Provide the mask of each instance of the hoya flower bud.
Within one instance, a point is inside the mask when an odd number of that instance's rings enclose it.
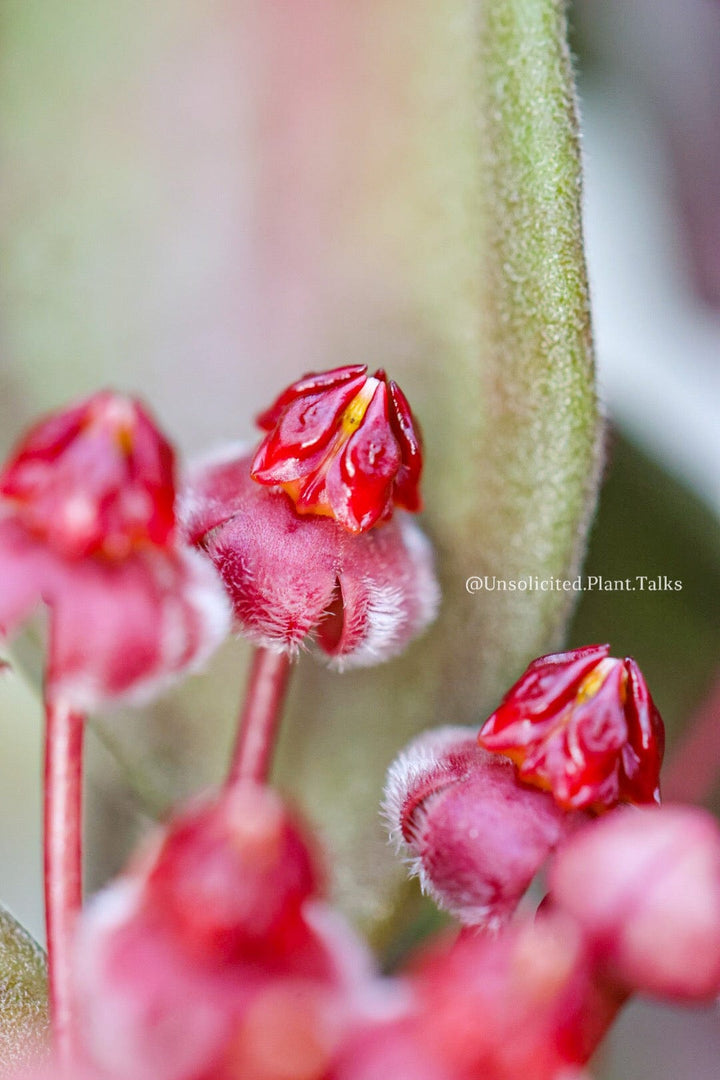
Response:
[[[167,547],[174,531],[174,452],[139,402],[105,391],[37,423],[23,439],[0,477],[0,495],[9,500],[16,520],[63,555],[76,558],[100,552],[110,560],[126,557],[132,550],[145,545]]]
[[[329,516],[352,533],[363,532],[392,515],[394,504],[413,512],[420,509],[419,481],[422,467],[421,436],[405,396],[394,381],[389,381],[381,368],[369,377],[365,365],[353,365],[306,376],[289,387],[258,419],[258,425],[268,433],[255,454],[251,468],[253,479],[264,485],[281,486],[294,503],[297,513]]]
[[[50,610],[49,660],[46,681],[50,697],[81,713],[118,697],[145,697],[168,679],[202,662],[227,632],[227,604],[216,576],[196,552],[182,546],[176,535],[174,508],[174,456],[171,448],[138,402],[104,391],[37,424],[24,439],[0,476],[0,633],[9,634],[43,601]]]
[[[290,952],[297,958],[303,937],[309,937],[300,911],[305,901],[320,891],[320,879],[305,839],[290,818],[279,797],[269,789],[249,783],[230,788],[217,798],[191,806],[177,817],[154,852],[152,864],[144,873],[145,902],[163,917],[189,950],[224,964],[241,958],[286,963]]]
[[[590,808],[601,810],[622,802],[651,803],[660,801],[659,774],[664,748],[664,727],[638,666],[630,657],[622,660],[609,657],[609,645],[596,645],[537,658],[505,696],[499,708],[488,718],[477,739],[482,747],[513,759],[521,780],[551,792],[560,805],[569,809]]]
[[[340,918],[334,918],[318,895],[319,874],[305,836],[274,791],[248,782],[195,802],[178,814],[131,866],[124,877],[96,897],[80,918],[75,972],[80,1034],[87,1057],[114,1080],[278,1080],[325,1080],[330,1062],[360,1000],[373,996],[373,973],[366,953]]]
[[[237,628],[258,644],[274,650],[292,653],[312,641],[339,669],[370,665],[396,656],[434,618],[439,596],[430,544],[406,515],[399,513],[383,527],[355,536],[327,517],[299,517],[288,498],[253,482],[250,476],[251,458],[238,449],[229,451],[226,458],[199,467],[191,474],[184,501],[185,527],[190,540],[207,553],[223,579],[233,607]]]
[[[607,977],[626,988],[684,1000],[705,1000],[720,994],[720,827],[711,815],[696,808],[673,806],[661,809],[626,809],[594,822],[573,836],[558,852],[550,876],[551,895],[555,905],[576,920],[594,951],[597,964]]]
[[[409,857],[413,873],[418,874],[422,887],[442,907],[468,925],[496,928],[509,918],[543,862],[574,823],[574,815],[565,814],[549,795],[518,785],[512,764],[479,748],[474,735],[465,728],[447,727],[424,733],[405,749],[387,773],[384,811],[392,836]]]

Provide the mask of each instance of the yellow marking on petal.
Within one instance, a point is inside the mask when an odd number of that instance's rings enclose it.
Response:
[[[345,409],[340,418],[340,431],[345,442],[360,426],[377,387],[380,383],[377,379],[369,377],[362,388]]]
[[[582,704],[593,697],[598,693],[606,679],[615,666],[619,661],[613,658],[605,658],[596,665],[585,677],[580,684],[575,701],[576,705]],[[620,692],[621,704],[624,704],[626,693],[627,673],[623,669]]]

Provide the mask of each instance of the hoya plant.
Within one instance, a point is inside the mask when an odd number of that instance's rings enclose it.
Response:
[[[0,472],[0,625],[4,678],[27,677],[28,648],[34,651],[44,735],[44,894],[47,954],[8,913],[1,918],[0,1066],[9,1080],[489,1080],[589,1080],[596,1052],[625,1004],[639,993],[686,1004],[711,1002],[720,992],[720,827],[711,813],[689,805],[662,805],[663,719],[639,664],[599,639],[569,640],[568,623],[597,495],[602,445],[582,236],[579,132],[564,6],[559,0],[288,4],[275,1],[226,11],[251,73],[240,83],[256,126],[240,171],[254,193],[237,289],[245,288],[245,393],[232,402],[233,437],[187,453],[182,431],[167,433],[149,385],[115,378],[63,399],[20,430]],[[94,823],[84,800],[84,747],[119,705],[149,726],[160,698],[195,710],[195,750],[217,739],[219,648],[244,675],[229,752],[212,784],[188,752],[182,794],[157,813],[121,870],[96,891],[83,887],[84,852]],[[138,801],[163,766],[149,742],[125,736],[122,783]],[[196,357],[181,364],[189,410],[205,402],[205,365]],[[242,57],[220,50],[216,67],[233,74]],[[207,44],[204,10],[187,55]]]

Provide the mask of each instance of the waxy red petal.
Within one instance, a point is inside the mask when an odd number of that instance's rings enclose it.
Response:
[[[515,763],[521,780],[552,792],[559,804],[569,809],[611,807],[621,801],[642,803],[659,802],[659,773],[664,741],[662,724],[637,665],[631,660],[610,659],[608,645],[595,645],[563,654],[553,654],[534,661],[483,727],[477,739],[486,749],[509,756]]]
[[[361,380],[359,384],[361,386],[367,373],[367,365],[350,365],[320,373],[310,373],[294,383],[283,392],[270,407],[256,418],[256,423],[262,430],[271,431],[276,425],[285,409],[299,397],[338,387],[349,381]]]
[[[99,552],[110,558],[123,558],[136,547],[144,545],[165,546],[171,544],[174,530],[174,453],[140,403],[104,390],[76,406],[38,422],[21,442],[0,477],[0,495],[4,496],[14,517],[64,555],[78,559]]]
[[[264,441],[253,460],[252,475],[257,482],[279,484],[310,475],[322,462],[323,456],[320,452],[326,449],[336,435],[335,428],[343,413],[364,383],[364,379],[354,379],[319,393],[307,394],[289,403],[271,434]]]
[[[422,466],[421,438],[405,396],[380,368],[368,379],[366,366],[354,365],[306,377],[289,387],[257,421],[268,433],[255,454],[251,469],[252,478],[260,484],[282,486],[300,514],[332,517],[350,532],[360,533],[391,517],[394,503],[414,512],[422,508],[418,487]]]
[[[396,382],[391,379],[388,383],[388,391],[390,399],[390,423],[401,450],[402,464],[395,481],[395,502],[410,512],[418,512],[423,508],[419,490],[419,482],[422,469],[422,436],[419,426],[412,413],[406,397]]]

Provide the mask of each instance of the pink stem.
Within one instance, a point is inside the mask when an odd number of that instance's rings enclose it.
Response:
[[[259,646],[254,652],[246,695],[240,720],[238,736],[228,777],[229,786],[242,779],[250,779],[260,782],[267,780],[278,726],[289,679],[290,661],[286,654],[274,652]]]
[[[72,938],[75,920],[82,903],[82,795],[83,717],[68,708],[46,700],[44,835],[44,870],[47,943],[49,974],[49,998],[54,1046],[59,1062],[65,1066],[75,1059],[75,1035],[73,1019],[71,978]]]
[[[718,781],[720,769],[720,677],[718,677],[709,694],[689,722],[663,777],[662,791],[664,800],[701,803],[709,797]]]

